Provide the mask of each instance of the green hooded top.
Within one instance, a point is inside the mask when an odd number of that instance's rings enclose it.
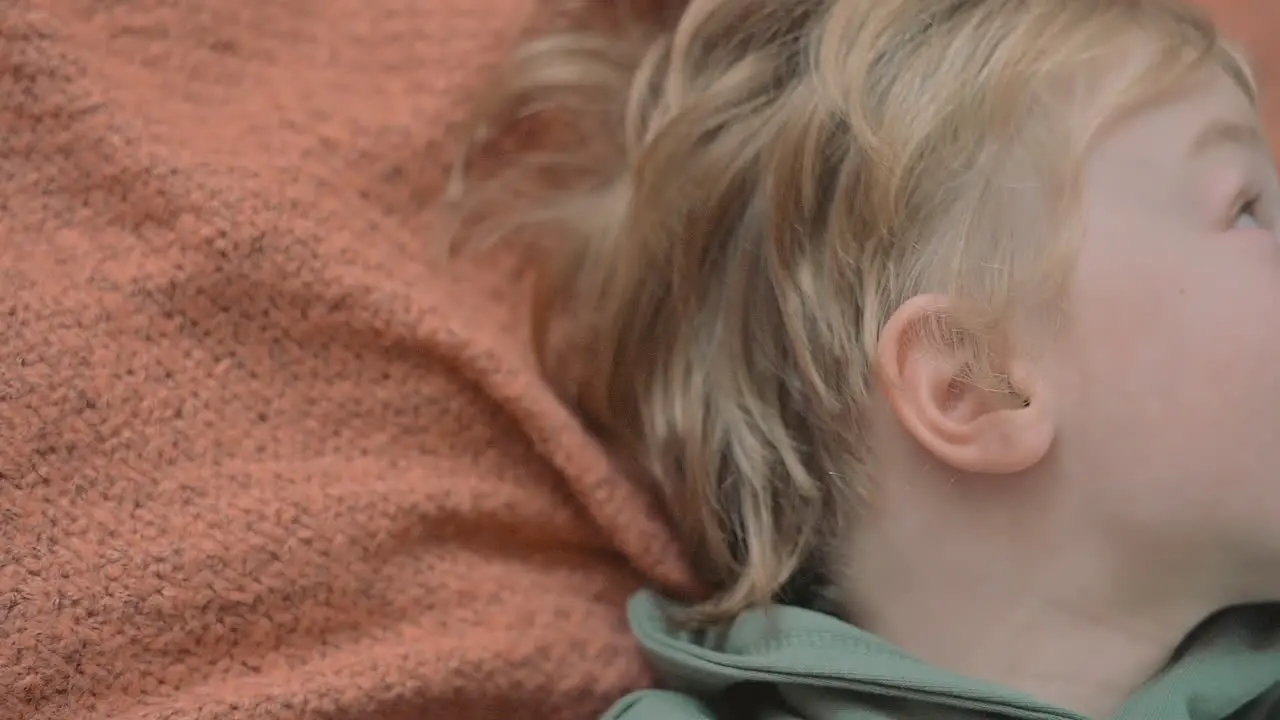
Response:
[[[666,622],[671,604],[650,592],[640,592],[628,603],[629,622],[664,689],[641,691],[619,700],[605,715],[606,720],[983,720],[1085,720],[1082,716],[992,685],[965,679],[928,666],[870,634],[830,615],[787,605],[749,611],[713,630],[681,631]],[[1164,672],[1133,695],[1114,720],[1280,720],[1280,612],[1274,606],[1233,610],[1205,623]]]

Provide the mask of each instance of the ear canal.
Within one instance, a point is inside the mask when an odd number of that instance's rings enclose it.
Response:
[[[1007,392],[1020,408],[1027,408],[1031,406],[1031,399],[1030,394],[1019,388],[1011,379],[1007,378],[1005,380]]]
[[[1012,379],[1005,375],[999,375],[999,381],[1004,387],[1004,392],[1015,401],[1018,407],[1022,408],[1026,408],[1030,407],[1032,402],[1029,394],[1018,387]]]

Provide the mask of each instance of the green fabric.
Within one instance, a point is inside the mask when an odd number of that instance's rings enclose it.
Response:
[[[719,629],[691,632],[672,629],[666,621],[668,602],[650,592],[640,592],[629,601],[628,614],[631,627],[666,690],[647,690],[622,699],[605,716],[606,720],[909,720],[984,718],[1007,720],[1083,720],[1081,716],[995,686],[968,680],[925,665],[870,634],[832,616],[796,607],[782,606],[747,612]],[[1136,693],[1115,720],[1280,720],[1280,628],[1280,612],[1275,608],[1250,608],[1228,612],[1207,624],[1168,670]]]

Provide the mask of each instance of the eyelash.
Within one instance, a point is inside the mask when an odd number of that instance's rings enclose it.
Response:
[[[1261,194],[1253,191],[1247,191],[1241,194],[1241,198],[1233,205],[1233,210],[1229,218],[1229,224],[1233,224],[1242,215],[1246,213],[1253,215],[1256,219],[1261,220],[1259,215],[1262,198]]]

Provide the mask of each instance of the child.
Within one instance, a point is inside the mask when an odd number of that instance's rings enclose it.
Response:
[[[585,416],[658,487],[712,595],[687,607],[642,592],[629,606],[632,625],[666,687],[621,700],[608,717],[635,720],[981,717],[1179,720],[1280,717],[1266,693],[1280,677],[1280,548],[1280,184],[1261,136],[1250,72],[1197,11],[1159,0],[692,0],[673,29],[633,59],[622,44],[563,37],[531,45],[509,90],[516,110],[571,99],[598,174],[569,173],[576,190],[537,215],[557,227],[543,251],[543,315],[577,307],[590,365],[576,397]],[[603,127],[620,132],[612,155],[591,132]]]

